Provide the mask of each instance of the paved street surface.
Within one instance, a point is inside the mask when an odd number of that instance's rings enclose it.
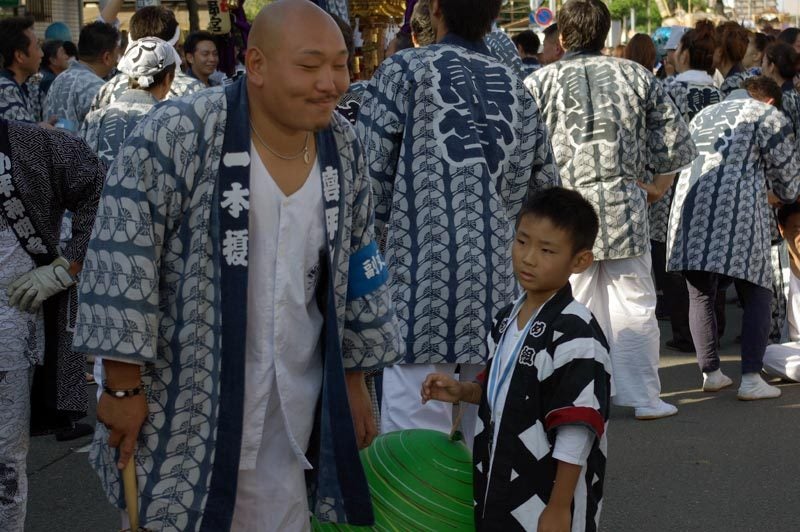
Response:
[[[736,386],[714,395],[700,392],[701,377],[693,354],[680,354],[663,348],[661,377],[665,399],[680,406],[680,413],[671,419],[644,422],[633,419],[633,409],[613,409],[609,435],[610,455],[606,479],[606,497],[601,521],[604,532],[757,532],[797,532],[800,528],[800,476],[797,469],[800,452],[800,384],[782,384],[783,395],[780,399],[747,403],[736,401],[739,372],[736,337],[741,313],[737,307],[728,306],[729,331],[723,341],[723,371],[734,379]],[[118,513],[105,503],[95,476],[88,466],[85,448],[90,438],[60,444],[51,437],[33,438],[29,461],[30,491],[27,531],[34,532],[110,532],[118,529]],[[662,322],[662,343],[669,338]]]

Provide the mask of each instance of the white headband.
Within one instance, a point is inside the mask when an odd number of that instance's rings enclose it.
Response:
[[[171,44],[156,37],[145,37],[136,41],[131,41],[117,67],[123,73],[136,80],[140,87],[147,88],[153,84],[155,76],[171,65],[176,63],[176,53],[174,48]]]

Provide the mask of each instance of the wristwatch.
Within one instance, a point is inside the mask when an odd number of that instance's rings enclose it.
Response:
[[[106,386],[103,387],[103,391],[107,394],[113,397],[118,398],[123,398],[130,397],[138,395],[142,393],[144,389],[142,384],[141,384],[135,388],[126,390],[114,390]]]

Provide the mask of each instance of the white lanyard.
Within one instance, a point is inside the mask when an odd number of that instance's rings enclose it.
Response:
[[[539,307],[532,315],[522,330],[519,338],[515,344],[513,349],[506,358],[508,360],[502,361],[496,358],[495,362],[500,362],[502,365],[495,370],[495,365],[492,366],[487,384],[487,400],[491,410],[493,419],[494,419],[498,400],[502,386],[511,376],[513,367],[515,366],[518,354],[522,347],[528,332],[532,324],[542,307]],[[522,304],[523,299],[518,302],[510,317],[505,330],[498,344],[498,349],[502,348],[505,341],[505,337],[511,327],[516,327],[514,321],[516,320]]]

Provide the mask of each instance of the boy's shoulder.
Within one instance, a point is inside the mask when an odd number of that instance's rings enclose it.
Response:
[[[607,341],[603,332],[592,312],[585,305],[575,300],[570,293],[563,309],[546,325],[553,331],[559,333],[552,335],[550,342],[562,342],[570,338],[589,337],[597,339],[608,350]],[[492,327],[492,335],[497,342],[507,326],[509,318],[516,304],[512,302],[499,310],[496,315]]]

